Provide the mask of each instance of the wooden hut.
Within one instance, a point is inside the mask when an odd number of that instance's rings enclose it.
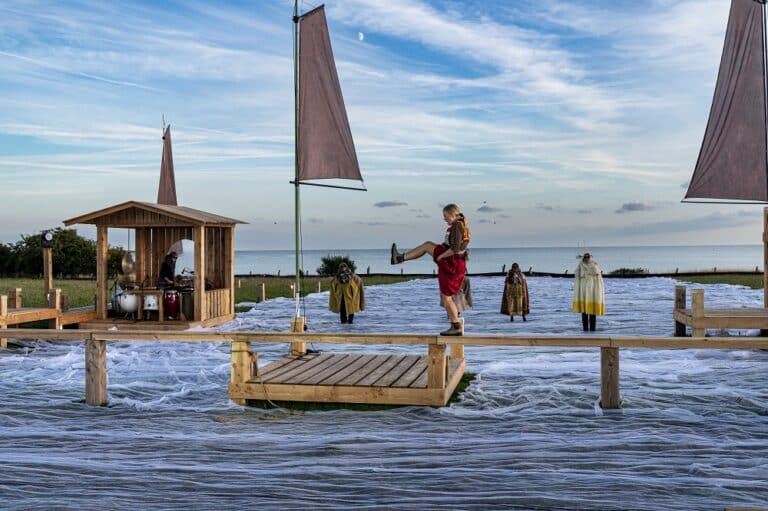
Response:
[[[133,201],[129,201],[64,221],[64,225],[91,224],[97,227],[97,266],[96,319],[93,323],[81,324],[80,328],[104,328],[107,323],[123,328],[152,329],[185,329],[196,326],[213,326],[234,319],[234,229],[236,224],[245,222],[182,206]],[[133,292],[138,296],[138,314],[133,318],[120,317],[110,313],[108,305],[110,297],[110,282],[108,272],[108,233],[110,228],[131,229],[135,231],[136,271],[140,284]],[[155,283],[165,256],[176,242],[187,239],[194,241],[194,269],[193,284],[180,299],[193,301],[193,307],[183,306],[193,317],[180,314],[178,318],[169,322],[162,312],[163,291],[156,288]],[[145,298],[153,294],[159,299],[161,313],[147,321],[141,305]]]

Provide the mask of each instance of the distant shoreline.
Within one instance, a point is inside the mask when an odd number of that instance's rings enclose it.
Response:
[[[630,279],[660,277],[674,278],[687,277],[712,276],[740,275],[749,276],[763,276],[763,271],[745,270],[732,270],[724,269],[720,271],[702,271],[666,272],[658,273],[625,273],[615,274],[603,273],[603,278],[626,278]],[[437,274],[427,273],[357,273],[362,277],[399,277],[422,278],[436,278]],[[570,271],[554,273],[549,272],[524,271],[525,276],[534,277],[573,278],[574,274]],[[274,274],[249,273],[251,274],[236,274],[235,278],[276,278],[295,279],[295,274],[278,275]],[[501,277],[506,276],[506,272],[483,272],[477,273],[471,272],[466,275],[473,277]],[[304,277],[318,278],[316,274],[306,273]]]

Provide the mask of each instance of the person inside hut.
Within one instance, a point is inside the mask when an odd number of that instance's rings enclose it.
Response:
[[[173,251],[166,255],[162,264],[160,270],[157,282],[157,288],[167,288],[175,285],[175,269],[177,257],[177,253]]]
[[[572,306],[572,312],[581,313],[583,331],[596,331],[596,315],[605,315],[605,307],[604,286],[602,272],[589,253],[585,253],[574,273],[574,290]]]
[[[329,310],[338,313],[342,324],[352,324],[356,313],[365,309],[365,305],[364,286],[361,278],[353,272],[347,264],[343,262],[339,266],[337,274],[331,283],[329,297]]]
[[[448,226],[443,244],[427,241],[416,247],[403,253],[398,252],[396,242],[391,245],[391,264],[400,264],[405,261],[417,259],[429,253],[438,267],[438,281],[442,306],[446,309],[451,326],[439,335],[457,336],[462,334],[462,329],[459,320],[459,312],[472,307],[472,300],[469,280],[466,276],[466,261],[468,257],[468,247],[471,237],[470,232],[466,219],[456,204],[449,204],[443,208],[443,217]]]
[[[514,321],[514,315],[522,316],[523,321],[526,321],[526,316],[530,313],[529,306],[529,297],[526,277],[519,267],[518,263],[514,262],[508,274],[505,283],[500,313],[510,316],[510,321]]]

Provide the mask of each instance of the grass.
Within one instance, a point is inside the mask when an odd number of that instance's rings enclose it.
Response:
[[[235,289],[235,302],[259,302],[260,284],[265,283],[266,287],[267,299],[291,296],[291,285],[294,280],[290,277],[240,277],[235,280],[240,282],[241,287]],[[42,279],[0,278],[0,294],[5,294],[13,288],[22,288],[22,302],[25,307],[45,307],[44,290],[44,283]],[[62,289],[62,293],[68,296],[70,308],[93,305],[96,292],[96,280],[70,280],[54,280],[54,287]],[[393,284],[415,279],[408,276],[363,276],[365,285]],[[330,285],[331,277],[308,277],[302,280],[304,294],[314,293],[317,289],[317,282],[320,281],[322,291],[327,291]],[[248,311],[251,307],[237,307],[238,312]]]
[[[753,289],[762,289],[764,286],[763,275],[755,275],[729,274],[726,273],[722,274],[718,274],[694,276],[689,276],[678,278],[679,281],[703,284],[724,284],[739,285],[749,287]]]
[[[346,410],[361,411],[378,411],[395,409],[407,405],[382,405],[368,404],[346,403],[323,403],[280,401],[266,401],[248,400],[248,406],[264,409],[283,409],[287,410],[289,415],[293,412],[320,411]],[[469,372],[465,372],[449,400],[449,404],[457,402],[460,396],[476,378],[476,374]],[[281,414],[278,418],[282,418]]]

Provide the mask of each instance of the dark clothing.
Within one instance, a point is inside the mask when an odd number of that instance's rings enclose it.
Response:
[[[161,266],[160,271],[158,278],[157,287],[162,288],[168,287],[173,285],[174,280],[175,276],[175,266],[176,262],[174,259],[166,257]]]
[[[354,317],[354,313],[347,314],[345,301],[342,295],[340,306],[340,321],[343,325],[348,323],[352,325]]]
[[[581,314],[582,320],[583,331],[596,331],[596,315],[583,313]]]

